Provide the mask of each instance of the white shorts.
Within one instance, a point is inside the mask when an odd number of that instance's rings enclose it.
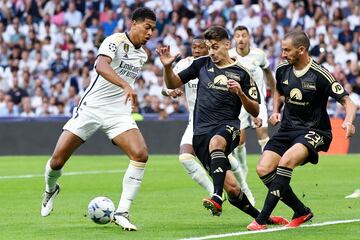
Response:
[[[120,134],[130,129],[134,128],[139,129],[136,123],[128,112],[125,112],[121,114],[103,110],[95,107],[82,106],[77,112],[74,111],[73,117],[64,125],[63,130],[67,130],[80,137],[84,142],[93,134],[100,128],[108,137],[111,140]]]
[[[255,124],[251,120],[251,116],[242,106],[239,117],[240,121],[240,130],[248,128],[251,126],[251,127],[255,128]],[[259,117],[262,121],[262,126],[260,127],[268,127],[268,116],[267,109],[265,104],[259,104],[259,112],[258,119]]]
[[[186,144],[192,145],[193,131],[193,124],[192,120],[190,120],[184,133],[181,140],[180,145],[180,146]]]

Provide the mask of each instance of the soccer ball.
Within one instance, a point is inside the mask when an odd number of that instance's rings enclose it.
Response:
[[[95,198],[91,200],[88,206],[88,212],[90,219],[94,222],[98,224],[106,224],[110,222],[115,209],[114,203],[108,198],[103,196],[101,196]]]

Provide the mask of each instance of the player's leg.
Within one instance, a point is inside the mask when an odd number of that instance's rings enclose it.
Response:
[[[59,138],[54,151],[51,157],[47,162],[45,168],[45,191],[43,195],[42,205],[41,212],[41,216],[45,217],[49,215],[53,209],[54,202],[55,198],[61,189],[57,183],[58,178],[61,176],[63,167],[66,162],[70,157],[75,150],[83,143],[83,140],[74,134],[66,130],[62,132]]]
[[[179,160],[185,170],[191,178],[197,182],[197,183],[208,191],[210,196],[212,195],[214,189],[212,181],[209,178],[207,173],[203,167],[195,159],[195,155],[194,150],[192,146],[193,131],[193,127],[192,121],[190,121],[185,131],[180,144],[180,149]]]
[[[261,127],[257,128],[256,127],[256,131],[258,142],[261,148],[261,152],[263,152],[265,146],[269,140],[268,129],[268,118],[267,109],[265,104],[259,104],[260,110],[258,118],[260,118],[262,122],[262,123]]]
[[[231,165],[231,169],[235,176],[238,182],[240,183],[241,189],[247,196],[252,205],[255,205],[255,199],[250,189],[246,180],[246,178],[248,170],[246,156],[246,150],[245,146],[246,136],[245,129],[240,130],[240,143],[228,157],[229,161]],[[234,156],[235,154],[237,157],[236,159]]]
[[[43,196],[41,214],[43,216],[48,216],[52,210],[55,198],[60,190],[59,186],[56,182],[61,175],[62,169],[65,163],[70,157],[75,150],[95,132],[100,127],[100,123],[97,119],[93,111],[89,111],[84,105],[81,109],[79,109],[75,116],[72,118],[64,125],[63,130],[64,130],[59,138],[52,156],[47,163],[45,169],[45,177],[46,187],[45,192]]]
[[[115,214],[114,215],[115,220],[114,220],[116,224],[120,225],[123,229],[131,231],[132,230],[137,230],[136,226],[130,222],[129,217],[129,211],[131,204],[135,198],[138,192],[142,182],[144,174],[145,166],[148,159],[148,153],[144,138],[140,132],[138,128],[132,128],[116,136],[112,140],[117,146],[127,154],[130,160],[128,167],[124,175],[122,187],[122,192],[120,200]]]
[[[285,196],[287,190],[291,179],[293,169],[297,166],[301,164],[306,160],[309,155],[308,149],[303,145],[298,143],[289,148],[280,159],[278,165],[275,176],[269,188],[262,211],[256,219],[256,223],[260,225],[265,225],[267,220],[280,199]],[[261,161],[265,162],[271,166],[268,168],[274,167],[274,163],[268,163],[273,160],[275,163],[279,156],[275,153],[270,151],[264,151],[263,157]],[[255,229],[249,229],[252,230],[257,230]]]

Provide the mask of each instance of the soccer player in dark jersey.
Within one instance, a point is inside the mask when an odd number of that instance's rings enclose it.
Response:
[[[252,80],[248,72],[234,59],[230,58],[228,51],[230,47],[230,41],[226,30],[221,27],[215,26],[208,29],[204,34],[205,42],[209,51],[209,56],[202,57],[195,59],[190,66],[177,74],[172,70],[172,64],[177,56],[171,56],[169,47],[164,47],[157,49],[161,61],[164,66],[165,81],[168,88],[178,88],[192,79],[199,78],[194,114],[194,121],[193,146],[196,154],[203,165],[208,171],[213,180],[214,186],[214,193],[211,198],[207,198],[203,200],[204,207],[211,210],[212,214],[219,216],[222,211],[222,193],[224,188],[228,194],[230,203],[251,216],[258,216],[259,211],[252,206],[245,195],[241,191],[240,187],[233,174],[227,157],[231,152],[239,143],[239,132],[240,122],[238,117],[242,105],[251,114],[255,117],[259,114],[259,103],[258,105],[259,94],[256,85]],[[285,220],[280,217],[269,217],[267,222],[272,223],[283,223]]]
[[[296,196],[289,184],[295,167],[308,163],[317,164],[318,160],[318,151],[327,151],[332,139],[331,126],[326,107],[329,96],[334,98],[345,107],[346,114],[343,126],[347,137],[351,137],[355,132],[354,122],[356,112],[356,108],[344,89],[327,70],[315,62],[309,55],[308,51],[310,43],[305,33],[301,31],[294,31],[287,34],[282,42],[282,55],[287,61],[279,65],[276,71],[276,91],[274,97],[273,114],[269,117],[269,122],[274,125],[281,121],[280,129],[270,140],[265,147],[263,154],[257,166],[257,172],[264,184],[269,188],[262,211],[259,215],[247,228],[251,230],[262,230],[267,228],[266,221],[280,199],[294,211],[293,219],[285,227],[297,227],[313,217],[313,213]],[[280,112],[283,104],[285,104],[282,118]]]

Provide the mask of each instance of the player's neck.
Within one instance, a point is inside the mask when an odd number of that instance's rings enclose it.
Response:
[[[138,39],[137,38],[134,34],[133,31],[130,30],[127,34],[128,37],[130,41],[134,46],[136,48],[142,47],[141,46],[141,44],[140,44]]]
[[[311,59],[309,55],[307,54],[303,55],[299,62],[293,65],[295,69],[296,70],[298,71],[304,69],[308,66],[311,61]]]
[[[217,63],[216,64],[217,66],[222,67],[229,65],[235,62],[234,58],[233,60],[229,55],[227,58],[225,58]]]
[[[250,50],[250,49],[248,46],[247,48],[241,49],[240,48],[236,48],[237,53],[241,56],[243,57],[249,54]]]

